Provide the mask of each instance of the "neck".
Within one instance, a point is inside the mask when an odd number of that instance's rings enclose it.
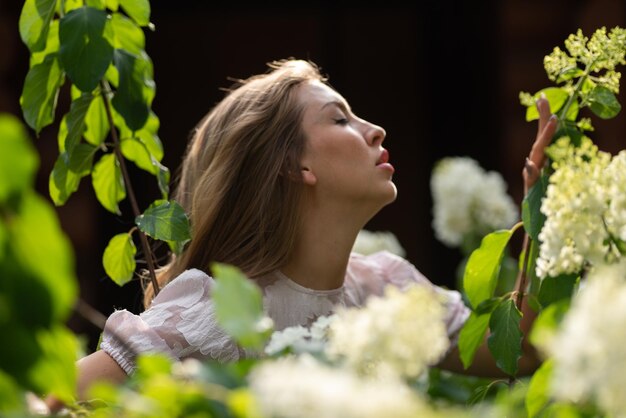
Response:
[[[358,210],[348,210],[340,207],[332,208],[327,207],[323,208],[315,205],[307,205],[301,226],[301,231],[294,247],[293,254],[289,262],[281,268],[282,272],[295,282],[307,288],[318,290],[328,290],[342,287],[351,251],[358,233],[368,220],[369,216],[358,216]]]

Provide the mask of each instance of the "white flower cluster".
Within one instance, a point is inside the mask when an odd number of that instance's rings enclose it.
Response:
[[[398,379],[377,380],[361,378],[348,369],[334,368],[323,364],[308,355],[284,357],[264,363],[254,369],[249,376],[250,389],[256,398],[263,416],[286,418],[336,418],[425,417],[440,416],[428,408],[415,392]]]
[[[386,250],[401,257],[405,257],[405,251],[397,238],[393,233],[384,231],[373,232],[364,229],[359,232],[352,250],[353,251],[360,254],[367,255]]]
[[[333,315],[329,316],[322,316],[317,319],[310,328],[299,326],[288,327],[280,331],[275,331],[265,349],[265,353],[269,355],[274,355],[279,354],[289,349],[295,353],[308,353],[323,352],[327,342],[328,327],[336,316]]]
[[[330,325],[327,353],[331,359],[341,360],[347,366],[364,375],[375,376],[399,376],[411,378],[417,377],[429,366],[440,360],[450,346],[444,321],[445,310],[439,295],[424,286],[413,286],[403,292],[393,286],[386,286],[384,297],[370,297],[363,308],[349,308],[339,309]]]
[[[574,298],[570,309],[566,315],[556,335],[547,341],[547,347],[543,347],[554,360],[552,390],[557,398],[583,403],[593,401],[612,417],[626,417],[626,398],[623,391],[626,386],[626,352],[624,348],[626,343],[626,264],[623,260],[620,264],[605,265],[595,268],[589,276],[586,284]]]
[[[445,244],[451,247],[459,247],[465,238],[472,235],[481,238],[485,235],[498,229],[511,227],[518,218],[517,208],[513,200],[506,192],[506,184],[500,174],[496,172],[485,172],[474,159],[466,157],[448,157],[439,161],[434,168],[431,179],[431,190],[433,198],[433,226],[437,238]]]
[[[610,154],[600,151],[587,139],[583,140],[581,146],[577,148],[567,146],[567,138],[563,138],[555,144],[561,151],[561,159],[554,163],[555,171],[550,178],[550,182],[540,210],[546,215],[546,220],[539,236],[541,243],[536,272],[539,277],[554,276],[564,273],[574,273],[580,271],[586,263],[595,264],[614,261],[620,254],[615,242],[626,238],[626,153],[622,152],[612,160]]]

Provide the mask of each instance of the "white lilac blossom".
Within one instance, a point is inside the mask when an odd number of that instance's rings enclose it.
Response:
[[[337,360],[363,375],[376,376],[400,376],[410,378],[415,378],[422,374],[427,368],[440,360],[446,352],[450,344],[444,322],[445,310],[439,295],[426,286],[413,286],[403,291],[393,286],[387,286],[383,297],[370,297],[363,308],[342,308],[337,311],[334,320],[330,323],[327,353],[329,358]]]
[[[327,341],[328,328],[335,317],[333,314],[329,316],[321,316],[308,328],[301,326],[297,326],[289,327],[279,331],[275,331],[265,349],[265,353],[269,355],[276,355],[288,350],[295,353],[310,353],[323,352],[325,348]]]
[[[553,156],[558,154],[558,158],[554,163],[554,172],[551,177],[540,211],[546,215],[546,220],[538,238],[541,242],[536,272],[539,277],[554,276],[564,273],[576,273],[582,270],[585,266],[615,261],[620,255],[616,240],[626,238],[626,214],[624,213],[626,206],[624,195],[626,191],[626,156],[622,153],[611,160],[611,154],[599,150],[589,139],[584,138],[579,148],[570,146],[567,138],[561,138],[553,147]]]
[[[482,169],[476,161],[467,157],[448,157],[439,161],[434,168],[431,179],[431,190],[433,198],[433,226],[437,238],[446,245],[452,247],[459,247],[467,237],[481,237],[498,229],[511,227],[518,218],[517,208],[513,200],[506,192],[506,184],[500,174],[492,171],[488,172]]]
[[[399,379],[363,379],[348,369],[331,367],[320,362],[311,356],[305,355],[283,357],[260,364],[249,375],[250,390],[255,397],[263,416],[286,418],[370,418],[389,417],[400,418],[441,416],[428,408],[427,404],[412,390]]]
[[[374,232],[363,229],[359,232],[352,250],[353,251],[363,255],[367,255],[386,250],[401,257],[405,257],[405,251],[397,238],[393,233],[386,231],[380,231]]]
[[[626,362],[626,335],[624,331],[626,327],[626,263],[622,261],[614,264],[598,266],[592,270],[584,286],[573,299],[571,307],[555,335],[546,341],[544,349],[554,362],[552,392],[557,398],[581,403],[594,402],[612,417],[626,417],[626,399],[624,395]]]

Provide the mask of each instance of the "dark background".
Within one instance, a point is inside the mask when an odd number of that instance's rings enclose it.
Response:
[[[399,196],[396,202],[385,209],[366,226],[371,230],[389,230],[395,233],[407,251],[407,258],[436,284],[455,287],[454,272],[461,257],[459,251],[445,247],[433,238],[429,177],[434,163],[443,156],[462,155],[473,157],[486,169],[500,171],[509,185],[509,191],[518,203],[522,197],[520,171],[537,127],[524,121],[524,111],[517,98],[520,90],[534,92],[550,84],[543,69],[543,57],[579,27],[589,36],[597,27],[625,26],[626,6],[622,0],[547,1],[543,0],[423,1],[410,7],[403,1],[374,2],[371,7],[355,2],[328,1],[290,2],[152,1],[152,20],[157,30],[146,33],[147,51],[154,63],[157,94],[152,107],[161,120],[160,136],[165,146],[165,164],[174,172],[178,166],[191,128],[224,95],[219,89],[231,85],[227,77],[244,78],[266,70],[265,62],[290,57],[309,59],[317,63],[330,78],[331,84],[349,101],[356,114],[385,128]],[[99,259],[110,236],[129,229],[133,219],[128,205],[122,207],[123,217],[115,217],[99,207],[87,179],[59,212],[61,222],[74,244],[82,298],[107,316],[114,307],[139,312],[142,303],[137,282],[119,288],[106,278]],[[20,115],[19,97],[28,66],[28,51],[19,38],[17,24],[22,2],[17,0],[0,0],[0,111]],[[37,188],[47,196],[47,179],[57,154],[56,141],[58,121],[35,139],[42,158]],[[597,131],[592,135],[601,148],[613,152],[624,147],[624,116],[610,121],[593,121]],[[155,179],[134,169],[131,173],[142,208],[158,196]],[[78,333],[87,333],[92,349],[99,331],[76,316],[69,323]],[[59,100],[59,115],[67,110],[69,93],[65,89]]]

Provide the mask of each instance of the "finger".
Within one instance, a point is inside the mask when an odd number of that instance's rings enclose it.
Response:
[[[545,154],[545,149],[550,143],[556,131],[558,124],[558,120],[556,115],[551,115],[548,119],[543,129],[537,137],[532,147],[529,158],[536,167],[543,167],[546,161]]]
[[[526,158],[525,165],[523,171],[523,176],[525,188],[525,193],[527,193],[530,188],[534,185],[539,178],[540,172],[536,165],[528,158]]]
[[[541,97],[536,101],[536,105],[539,115],[539,119],[537,135],[538,137],[544,129],[551,115],[550,105],[544,94],[542,93]]]

